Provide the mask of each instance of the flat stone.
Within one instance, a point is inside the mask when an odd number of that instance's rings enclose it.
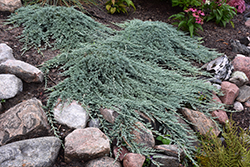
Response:
[[[162,154],[155,154],[153,157],[154,160],[163,165],[160,166],[165,167],[178,167],[180,166],[180,162],[179,162],[178,158],[170,156],[169,156]],[[151,163],[150,167],[158,167],[152,163]],[[157,158],[154,157],[157,156]]]
[[[42,138],[37,138],[25,140],[23,140],[11,143],[0,147],[0,166],[3,167],[32,167],[51,167],[55,161],[58,155],[61,146],[61,142],[58,138],[54,137],[40,137]]]
[[[0,11],[5,11],[14,12],[14,11],[22,6],[22,4],[20,0],[0,0]]]
[[[100,111],[104,118],[104,119],[113,124],[114,124],[115,120],[115,119],[118,115],[119,114],[115,111],[110,109],[108,109],[104,108],[106,109],[100,108]]]
[[[221,101],[225,104],[230,105],[232,105],[239,94],[239,88],[234,84],[227,81],[223,81],[221,85],[221,91],[223,92],[224,96],[220,96]]]
[[[88,162],[87,163],[85,166],[86,167],[122,167],[121,163],[117,161],[114,160],[116,159],[109,157],[106,156],[92,160]]]
[[[211,132],[218,136],[220,133],[219,129],[218,128],[214,122],[203,113],[198,111],[192,110],[187,108],[183,108],[182,107],[181,112],[185,118],[193,124],[193,129],[197,132],[198,132],[203,135],[208,134],[206,133],[210,131],[211,127],[212,128]]]
[[[141,122],[136,122],[134,127],[135,127],[133,131],[131,132],[135,137],[134,142],[138,143],[143,144],[147,147],[153,147],[155,146],[155,142],[152,132],[150,130],[145,128]]]
[[[250,100],[247,100],[244,104],[244,106],[249,108],[250,106]]]
[[[50,129],[48,124],[46,115],[44,111],[41,106],[43,106],[41,102],[35,98],[20,103],[6,111],[6,112],[0,115],[0,146],[4,144],[19,140],[43,136],[47,135],[49,130]]]
[[[61,124],[66,125],[71,128],[85,128],[88,120],[89,118],[88,113],[84,110],[82,106],[75,101],[72,101],[69,105],[66,101],[64,104],[60,104],[53,110],[54,114],[54,117],[57,122]]]
[[[142,167],[145,160],[145,156],[139,154],[133,153],[129,153],[124,157],[123,162],[123,167]]]
[[[237,98],[235,99],[240,102],[245,102],[250,99],[250,86],[245,85],[239,88],[239,94]]]
[[[1,43],[0,46],[0,63],[1,63],[9,59],[14,60],[16,59],[13,57],[13,51],[7,44],[3,43]]]
[[[79,160],[88,161],[93,159],[102,157],[109,153],[110,151],[110,145],[108,137],[99,129],[97,128],[88,127],[90,128],[80,129],[76,129],[65,138],[65,149],[64,153],[65,161],[70,162],[73,160]]]
[[[11,74],[13,74],[18,77],[24,81],[28,83],[34,82],[39,83],[43,82],[44,76],[44,75],[41,70],[29,64],[19,60],[10,60],[10,59],[0,64],[0,73]]]
[[[9,99],[16,96],[18,94],[16,93],[22,92],[23,88],[23,84],[21,80],[14,75],[10,74],[0,74],[0,99]]]
[[[165,155],[174,157],[178,158],[180,154],[180,158],[182,161],[185,156],[185,154],[183,150],[177,147],[179,146],[175,145],[156,145],[154,148],[158,150],[164,151],[162,153],[162,154],[166,154]]]

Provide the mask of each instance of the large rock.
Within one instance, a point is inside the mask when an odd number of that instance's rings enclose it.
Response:
[[[123,167],[142,167],[145,160],[145,156],[139,154],[133,153],[129,153],[124,157],[123,162]]]
[[[4,113],[0,115],[0,145],[23,139],[27,139],[33,137],[38,137],[43,136],[48,134],[49,128],[46,115],[41,107],[42,105],[40,101],[34,98],[23,102],[9,109],[9,110]]]
[[[110,152],[110,145],[108,137],[99,129],[90,127],[91,128],[80,129],[76,129],[65,138],[65,149],[64,156],[66,161],[69,162],[73,160],[81,160],[85,161],[90,160],[97,158],[102,157]]]
[[[239,94],[237,98],[235,99],[240,102],[245,102],[250,99],[250,86],[245,85],[241,87],[240,86],[239,93]]]
[[[211,132],[218,136],[220,133],[219,129],[218,128],[214,122],[203,113],[198,111],[193,110],[186,108],[182,108],[181,111],[183,115],[187,120],[191,122],[195,131],[198,132],[203,135],[207,134],[210,130],[212,128]]]
[[[137,143],[143,144],[147,147],[153,147],[155,146],[155,142],[152,132],[148,129],[145,128],[141,122],[136,122],[134,127],[134,131],[133,129],[132,133],[135,137],[134,141]]]
[[[35,82],[39,83],[43,82],[44,75],[41,70],[29,64],[19,60],[10,60],[10,59],[0,64],[0,73],[11,74],[13,74],[18,77],[24,81],[28,83]]]
[[[20,141],[11,143],[0,147],[0,167],[51,167],[55,161],[59,152],[61,146],[61,142],[58,138],[54,137],[40,137],[42,138],[37,138],[25,140]]]
[[[204,68],[208,71],[212,71],[214,74],[214,78],[222,80],[226,80],[229,79],[230,76],[234,68],[230,62],[227,56],[225,55],[223,56],[221,56],[210,62],[205,64],[202,68]]]
[[[236,56],[232,62],[232,63],[234,67],[235,71],[241,71],[245,73],[249,81],[250,79],[250,72],[249,68],[250,64],[250,57],[238,56]]]
[[[156,161],[161,164],[163,164],[160,166],[165,167],[178,167],[180,166],[180,162],[179,162],[178,158],[174,157],[161,154],[155,154],[154,157],[158,156],[156,157],[158,158],[152,158]],[[150,167],[158,167],[155,164],[151,163]]]
[[[249,80],[244,72],[240,71],[234,71],[230,79],[228,80],[231,82],[235,84],[239,87],[240,87],[248,83],[249,81]]]
[[[228,105],[232,105],[239,94],[239,88],[234,84],[227,81],[223,81],[221,85],[221,90],[223,93],[225,95],[220,97],[220,98],[223,103]]]
[[[53,110],[55,119],[58,123],[66,125],[71,128],[85,128],[87,123],[87,121],[89,118],[88,113],[84,110],[82,106],[75,101],[73,101],[69,104],[68,105],[66,101],[64,104],[60,104]]]
[[[20,0],[0,0],[0,11],[5,11],[14,12],[14,11],[22,6],[22,4]]]
[[[9,46],[4,43],[1,43],[0,46],[0,63],[1,63],[9,59],[10,59],[14,60],[15,58],[13,56],[13,51]]]
[[[105,156],[105,157],[98,158],[93,160],[91,160],[85,164],[85,167],[122,167],[120,162],[116,161],[113,158]]]
[[[23,90],[23,84],[21,80],[14,75],[10,74],[0,74],[0,99],[7,99],[17,96],[15,95]]]

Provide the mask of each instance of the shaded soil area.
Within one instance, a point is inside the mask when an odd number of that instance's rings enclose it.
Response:
[[[173,22],[167,18],[172,15],[182,11],[182,9],[177,7],[172,7],[170,0],[133,0],[136,7],[136,11],[131,10],[126,14],[117,14],[111,15],[106,12],[104,1],[99,1],[98,6],[84,5],[87,15],[91,15],[95,20],[115,29],[120,29],[113,23],[122,22],[127,20],[136,19],[154,21],[160,21],[168,23]],[[244,14],[250,11],[247,5],[246,11],[242,14],[239,14],[232,20],[236,26],[233,29],[229,23],[225,28],[221,27],[212,22],[206,23],[203,26],[204,31],[198,31],[199,35],[203,38],[203,45],[207,46],[207,47],[216,49],[219,53],[225,53],[231,60],[237,55],[232,50],[230,43],[230,39],[239,39],[250,35],[250,27],[245,26]],[[22,28],[16,28],[8,30],[13,25],[4,25],[4,20],[11,14],[8,12],[0,12],[0,43],[5,43],[13,49],[13,53],[15,58],[23,61],[38,67],[44,62],[54,57],[60,53],[58,50],[51,50],[51,49],[43,51],[43,55],[37,53],[38,50],[32,49],[23,54],[22,51],[23,44],[19,42],[17,37],[22,33]],[[17,104],[25,100],[35,97],[41,100],[44,105],[46,104],[47,96],[45,85],[44,83],[40,84],[30,83],[24,83],[23,91],[15,97],[7,100],[3,104],[3,112]],[[233,119],[244,129],[249,128],[250,120],[250,109],[246,108],[244,111],[233,114]],[[48,88],[60,82],[61,78],[57,74],[57,70],[52,70],[48,77]],[[57,162],[54,166],[81,166],[81,163],[76,163],[68,164],[64,162],[63,155],[63,150],[61,150]],[[73,130],[60,125],[59,129],[63,137]]]

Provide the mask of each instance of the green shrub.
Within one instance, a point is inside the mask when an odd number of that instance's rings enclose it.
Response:
[[[211,134],[206,135],[201,141],[202,141],[202,145],[200,149],[201,152],[199,153],[197,157],[198,161],[198,164],[203,167],[249,167],[250,165],[250,135],[249,130],[244,130],[236,125],[234,121],[231,118],[230,121],[226,123],[222,136],[224,138],[225,142],[223,145],[222,140],[215,135],[209,135]],[[239,128],[240,132],[237,132]]]
[[[231,6],[226,3],[226,0],[221,0],[223,1],[215,2],[217,1],[212,1],[208,4],[209,3],[203,5],[202,8],[205,13],[206,13],[206,17],[203,19],[206,21],[215,21],[215,23],[221,26],[223,26],[225,27],[227,23],[231,23],[232,27],[234,27],[234,23],[231,21],[233,18],[237,13],[237,12],[236,8]]]
[[[135,11],[136,9],[133,2],[131,1],[133,0],[110,0],[105,3],[107,11],[112,14],[117,13],[124,12],[122,13],[127,13],[127,9],[125,9],[131,6],[134,8]]]

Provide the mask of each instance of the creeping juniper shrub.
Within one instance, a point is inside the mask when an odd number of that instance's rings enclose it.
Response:
[[[139,121],[143,122],[136,110],[141,112],[160,123],[159,130],[154,130],[149,124],[143,123],[146,128],[151,129],[155,136],[163,136],[167,134],[171,135],[169,144],[176,144],[179,148],[183,149],[189,159],[196,163],[193,157],[195,149],[192,145],[193,141],[198,140],[195,135],[188,131],[187,125],[179,123],[177,117],[183,117],[176,112],[179,108],[185,107],[187,103],[194,109],[198,109],[207,115],[211,111],[215,109],[215,104],[208,102],[212,95],[211,90],[217,92],[216,88],[206,83],[202,80],[196,79],[200,75],[209,75],[192,66],[191,61],[202,62],[206,62],[213,59],[220,54],[199,44],[199,41],[195,38],[191,38],[182,32],[178,31],[172,26],[168,24],[160,22],[153,22],[136,20],[130,21],[120,25],[124,29],[120,31],[114,31],[100,24],[95,22],[90,18],[73,10],[73,8],[53,7],[42,8],[35,6],[17,9],[17,15],[12,15],[9,21],[23,25],[25,29],[22,40],[26,39],[30,44],[40,48],[43,40],[48,46],[51,38],[56,40],[54,44],[56,48],[61,49],[63,53],[44,63],[41,69],[46,73],[52,68],[60,67],[66,79],[48,90],[50,94],[47,102],[48,118],[53,127],[53,107],[56,105],[58,97],[62,100],[74,100],[79,101],[88,112],[90,117],[100,119],[101,129],[109,138],[111,142],[115,140],[118,146],[125,143],[129,151],[149,156],[154,154],[156,150],[149,148],[135,142],[134,137],[131,132],[135,127],[135,123]],[[100,107],[112,109],[119,114],[115,120],[114,124],[107,122],[99,112]],[[197,91],[202,91],[207,97],[207,101],[200,101],[197,97]],[[47,28],[46,33],[42,31],[41,26]],[[40,14],[44,14],[44,18],[38,18]],[[28,34],[30,30],[36,38]],[[63,32],[66,26],[68,32]],[[69,10],[70,14],[63,15]],[[35,29],[40,29],[36,34]],[[31,11],[34,7],[36,11]],[[49,21],[44,20],[46,17]],[[45,12],[47,8],[49,12]]]
[[[42,7],[38,5],[33,5],[20,8],[13,13],[7,21],[6,24],[14,24],[14,26],[24,26],[24,31],[19,37],[21,42],[25,43],[23,50],[24,52],[28,50],[32,47],[35,47],[39,50],[47,49],[48,47],[52,47],[55,49],[59,49],[63,51],[69,51],[73,49],[81,47],[87,43],[94,43],[96,40],[101,39],[108,38],[109,36],[114,34],[114,31],[99,23],[95,21],[91,18],[81,12],[76,10],[72,6],[71,8],[65,7],[46,6]]]

